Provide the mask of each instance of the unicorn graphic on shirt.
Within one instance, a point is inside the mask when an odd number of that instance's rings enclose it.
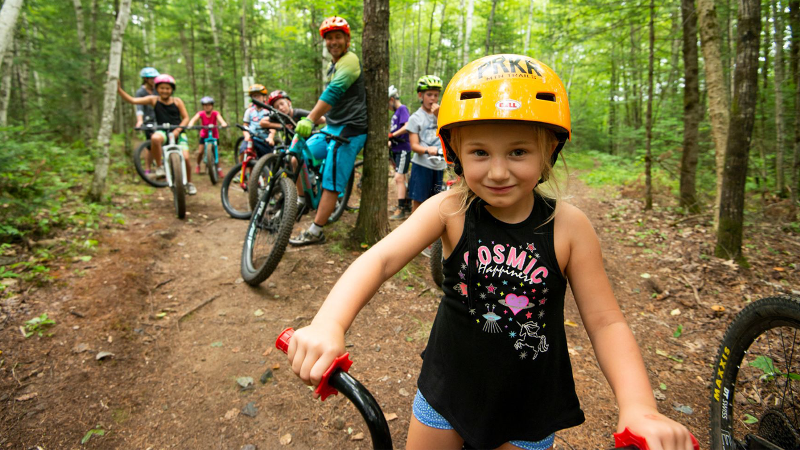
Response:
[[[536,358],[540,352],[546,352],[549,347],[546,341],[546,337],[537,335],[540,328],[536,322],[528,322],[524,324],[519,324],[521,328],[519,335],[520,338],[514,344],[514,348],[518,350],[524,346],[528,347],[533,351],[532,360]]]

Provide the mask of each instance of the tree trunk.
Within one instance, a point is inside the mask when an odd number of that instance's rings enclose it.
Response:
[[[194,59],[191,51],[192,47],[187,40],[182,25],[179,25],[179,36],[181,43],[181,50],[184,57],[187,73],[191,83],[192,93],[193,99],[192,106],[196,108],[197,106],[197,92],[195,75],[194,70]]]
[[[496,9],[497,0],[492,0],[492,6],[488,20],[487,25],[487,30],[485,48],[485,55],[489,55],[489,49],[490,51],[489,45],[491,41],[492,28]]]
[[[467,0],[468,2],[466,20],[466,27],[464,40],[463,45],[463,51],[462,66],[467,64],[471,59],[469,42],[471,37],[474,8],[474,0]]]
[[[429,74],[430,52],[432,39],[433,29],[433,23],[437,4],[437,0],[434,0],[433,7],[431,14],[429,26],[429,33],[427,51],[426,63],[425,70],[425,74]]]
[[[616,134],[616,96],[618,87],[617,72],[617,64],[613,47],[611,50],[610,65],[611,63],[610,72],[609,107],[608,129],[609,141],[609,153],[613,155],[616,154],[616,142],[615,138]]]
[[[439,41],[438,41],[436,61],[437,62],[435,68],[437,74],[441,74],[445,72],[445,68],[444,61],[445,59],[442,55],[442,46],[444,34],[441,28],[445,22],[447,6],[447,0],[443,0],[442,9],[440,20]]]
[[[709,113],[712,131],[712,136],[715,146],[716,172],[716,194],[714,208],[714,225],[718,228],[724,165],[725,153],[728,142],[728,134],[730,122],[729,102],[721,56],[720,35],[714,0],[698,0],[698,11],[699,26],[706,78]]]
[[[241,34],[240,38],[242,51],[243,75],[247,77],[251,76],[251,63],[248,51],[247,40],[246,18],[247,16],[247,0],[243,0],[242,4],[242,15],[240,21],[240,28]]]
[[[533,20],[534,0],[530,0],[529,4],[528,13],[528,19],[526,24],[526,28],[523,54],[526,55],[530,47],[530,39],[531,27]]]
[[[84,140],[88,145],[93,135],[92,127],[93,121],[90,112],[92,110],[90,89],[91,83],[81,83],[81,105],[83,112],[88,115],[82,122],[82,129]],[[73,0],[73,4],[76,16],[77,34],[82,61],[84,62],[89,58],[86,40],[83,11],[81,3],[81,0]]]
[[[386,103],[386,94],[389,84],[389,0],[364,0],[363,62],[367,99],[368,123],[368,135],[365,147],[365,162],[363,168],[362,189],[363,193],[356,225],[349,236],[351,241],[356,247],[362,244],[373,245],[389,232],[387,203],[388,197],[387,187],[388,179],[386,168],[386,126],[389,121]]]
[[[757,79],[760,29],[760,0],[739,0],[736,60],[734,82],[734,91],[728,140],[726,149],[722,196],[715,254],[720,258],[742,260],[741,250],[743,230],[743,216],[745,187],[748,164],[748,157],[754,120],[758,86]]]
[[[212,33],[217,67],[217,72],[215,75],[215,81],[218,83],[220,112],[225,118],[225,97],[224,74],[224,68],[221,57],[221,49],[219,39],[219,34],[216,25],[216,19],[213,6],[213,0],[207,0],[207,4],[209,13],[211,29]]]
[[[655,11],[654,0],[650,0],[649,40],[648,77],[648,96],[646,114],[646,145],[645,168],[645,210],[652,210],[653,203],[652,194],[652,178],[651,174],[652,166],[652,155],[651,151],[652,141],[652,130],[653,126],[652,111],[654,84],[654,45],[655,41],[654,20]]]
[[[695,10],[694,0],[681,0],[681,14],[683,26],[683,57],[685,74],[684,103],[684,125],[683,148],[680,171],[680,206],[684,207],[689,213],[698,213],[700,209],[696,194],[696,171],[698,162],[699,146],[699,123],[702,117],[700,107],[698,54],[697,41],[697,18]]]
[[[99,152],[94,164],[95,170],[90,190],[88,196],[91,201],[99,202],[102,198],[109,166],[109,150],[112,126],[117,97],[116,93],[120,72],[122,49],[122,39],[127,25],[130,12],[131,0],[121,0],[115,24],[111,38],[107,76],[104,88],[104,96],[102,118],[96,142]]]
[[[5,0],[0,11],[0,55],[5,55],[14,39],[14,33],[16,22],[18,18],[23,0]]]
[[[791,68],[792,78],[795,85],[795,97],[794,110],[795,118],[794,125],[795,131],[794,135],[793,152],[790,181],[791,185],[791,203],[795,208],[798,204],[798,191],[800,188],[800,70],[798,66],[800,58],[800,0],[790,0],[790,16],[792,33],[791,58]]]
[[[465,14],[465,0],[460,0],[459,8],[459,12],[458,33],[457,35],[458,39],[456,44],[458,47],[458,60],[460,64],[464,59],[464,51],[463,40],[464,36]]]
[[[772,0],[772,5],[775,45],[774,73],[775,111],[776,143],[775,153],[776,155],[776,189],[779,195],[785,195],[783,124],[784,119],[783,96],[784,67],[783,58],[783,46],[784,42],[783,33],[783,19],[782,6],[779,6],[778,0]]]
[[[11,84],[12,80],[11,78],[13,67],[13,59],[12,44],[5,53],[0,70],[0,74],[2,74],[0,78],[0,127],[4,127],[8,125],[7,117],[8,107],[10,102]]]
[[[21,52],[19,39],[14,39],[13,44],[14,57],[17,64],[14,65],[15,68],[14,73],[17,83],[17,92],[19,96],[19,101],[18,108],[22,117],[23,123],[26,127],[28,123],[27,104],[27,89],[28,85],[27,80],[29,79],[28,74],[27,65],[25,60],[25,56]]]
[[[636,39],[635,27],[632,23],[630,26],[630,34],[631,48],[630,55],[632,86],[632,96],[631,100],[632,104],[631,110],[633,114],[632,115],[633,127],[637,130],[641,128],[641,124],[640,91],[639,84],[640,74],[639,66],[637,62],[637,49],[638,43]]]
[[[402,89],[404,66],[404,62],[406,50],[406,27],[408,15],[408,5],[404,10],[403,22],[402,31],[402,40],[400,53],[400,65],[399,76],[397,80],[397,85]]]

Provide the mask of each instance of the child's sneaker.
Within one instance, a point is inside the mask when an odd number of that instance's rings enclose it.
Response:
[[[197,190],[195,186],[191,183],[187,183],[187,185],[186,186],[188,195],[195,195],[197,194]]]
[[[430,258],[431,257],[432,245],[431,245],[427,247],[420,253],[424,256],[428,258]]]
[[[198,164],[195,169],[195,174],[200,174],[201,169],[199,164]]]
[[[398,208],[393,215],[388,218],[391,220],[401,220],[406,219],[408,215],[406,210],[403,208]]]
[[[219,177],[223,177],[224,175],[223,170],[220,166],[219,168],[218,166],[217,171]]]
[[[320,233],[316,235],[307,230],[301,232],[298,236],[289,240],[289,243],[294,246],[302,246],[314,244],[320,244],[325,242],[324,232],[320,232]]]

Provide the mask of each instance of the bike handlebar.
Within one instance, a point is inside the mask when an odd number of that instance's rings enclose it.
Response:
[[[139,127],[135,127],[135,130],[144,131],[151,131],[162,130],[169,131],[177,129],[188,130],[215,129],[224,129],[229,127],[216,127],[212,125],[202,126],[185,126],[168,124],[158,125],[149,124],[145,124]]]
[[[278,119],[286,129],[287,122],[294,126],[296,123],[293,118],[280,111],[269,105],[254,99],[252,99],[253,104],[261,108],[267,109],[278,117]],[[314,133],[320,133],[326,136],[326,139],[331,139],[340,143],[345,144],[349,144],[350,140],[347,138],[335,135],[325,131],[320,130]]]

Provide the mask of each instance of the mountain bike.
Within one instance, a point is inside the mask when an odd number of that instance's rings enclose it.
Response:
[[[151,142],[149,139],[141,143],[134,151],[132,157],[135,169],[142,180],[154,187],[160,188],[167,187],[168,183],[164,174],[157,174],[158,167],[152,157],[148,158]],[[135,129],[139,130],[151,132],[155,130],[155,125],[151,124],[146,124]],[[149,163],[146,161],[149,159]]]
[[[255,150],[252,146],[248,146],[245,151],[243,161],[234,165],[224,178],[221,187],[221,199],[223,207],[228,214],[233,218],[240,219],[250,219],[253,210],[250,206],[248,190],[248,181],[256,164],[258,157]],[[247,129],[238,123],[236,126],[243,130]]]
[[[250,195],[250,209],[254,210],[263,190],[272,174],[277,173],[286,159],[280,155],[285,155],[293,145],[299,145],[307,151],[301,152],[308,155],[307,162],[311,163],[305,176],[306,186],[321,186],[322,173],[323,167],[322,162],[314,159],[307,150],[304,139],[296,138],[299,143],[295,144],[294,121],[291,117],[266,104],[254,100],[254,103],[263,108],[270,110],[282,126],[280,131],[288,138],[276,144],[274,152],[261,158],[251,172],[249,191]],[[335,222],[340,218],[345,210],[357,210],[357,207],[349,207],[348,203],[352,193],[357,171],[363,164],[363,160],[356,160],[345,191],[339,194],[336,205],[328,221]],[[321,197],[322,189],[316,187],[307,189],[305,195],[305,204],[302,210],[298,211],[297,220],[305,213],[317,208]],[[297,182],[297,176],[303,171],[294,172],[293,181]],[[343,137],[340,142],[346,143],[350,141]],[[289,164],[289,171],[293,172]],[[330,140],[330,135],[325,139]],[[292,124],[292,128],[287,127]],[[287,146],[286,142],[291,142]]]
[[[243,280],[254,287],[268,278],[278,265],[285,251],[294,223],[302,212],[298,212],[296,180],[299,176],[308,203],[312,202],[312,207],[316,208],[322,195],[321,176],[324,161],[314,161],[307,146],[295,135],[294,144],[288,152],[267,155],[270,175],[266,182],[266,187],[255,208],[246,233],[241,258],[241,272]],[[318,131],[330,139],[347,144],[350,140],[322,131]],[[340,215],[346,205],[346,199],[337,206]],[[299,165],[295,171],[292,167],[292,158],[297,158]]]
[[[174,135],[171,131],[178,129],[186,129],[189,127],[168,124],[136,128],[137,130],[148,131],[152,131],[165,130],[169,142],[162,145],[162,160],[163,166],[166,176],[166,186],[170,187],[172,191],[176,216],[182,220],[185,216],[186,211],[185,200],[186,196],[185,187],[188,182],[185,166],[185,161],[182,149],[176,142]]]
[[[770,449],[800,449],[800,297],[788,296],[766,298],[753,302],[738,313],[727,329],[714,364],[710,403],[711,448],[727,450]]]
[[[340,392],[353,403],[365,421],[369,430],[374,450],[393,450],[391,434],[385,417],[378,403],[369,391],[357,380],[347,372],[354,362],[348,358],[350,353],[346,353],[335,359],[333,363],[323,375],[321,381],[314,391],[319,397],[323,401],[331,395],[336,395]],[[616,450],[639,450],[638,444],[644,449],[647,443],[641,438],[633,434],[626,428],[624,432],[614,435],[617,444]],[[289,343],[294,332],[293,328],[286,328],[277,338],[275,346],[284,353],[288,352]],[[466,442],[462,448],[466,449],[474,449]]]
[[[207,126],[200,126],[192,127],[192,129],[204,129],[208,130],[208,135],[205,139],[204,144],[204,160],[206,164],[206,168],[212,185],[215,185],[219,180],[219,173],[217,169],[219,164],[218,139],[214,138],[212,132],[214,128],[221,129],[226,127],[216,127],[212,125]]]

